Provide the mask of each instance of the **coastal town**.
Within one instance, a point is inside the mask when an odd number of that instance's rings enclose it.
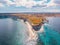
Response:
[[[38,25],[42,23],[43,23],[44,20],[46,20],[46,17],[60,17],[60,13],[4,13],[2,14],[1,12],[2,17],[3,15],[7,16],[6,15],[10,17],[10,16],[13,17],[11,16],[16,17],[21,19],[28,20],[32,25],[36,26],[34,25]]]
[[[46,20],[46,17],[60,17],[60,16],[59,12],[58,14],[54,13],[31,13],[33,14],[27,13],[23,13],[19,14],[20,13],[16,14],[13,14],[11,15],[19,17],[25,19],[27,19],[30,23],[31,21],[31,24],[35,26],[35,25],[39,25],[40,24],[45,20]]]

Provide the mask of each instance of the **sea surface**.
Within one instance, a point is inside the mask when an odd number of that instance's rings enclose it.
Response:
[[[18,19],[15,20],[14,18],[3,18],[5,17],[1,18],[0,16],[0,45],[25,45],[25,41],[26,41],[28,37],[27,33],[28,35],[27,30],[28,30],[27,25],[22,21],[24,20]],[[37,45],[60,45],[60,20],[59,22],[60,18],[60,17],[49,17],[47,18],[48,22],[44,24],[44,33],[37,33],[39,38],[38,37]],[[40,44],[41,41],[42,44]]]

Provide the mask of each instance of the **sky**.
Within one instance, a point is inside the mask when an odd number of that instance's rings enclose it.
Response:
[[[56,12],[60,13],[60,0],[0,0],[0,13],[16,13],[29,12],[36,12],[40,13],[49,12],[47,13],[52,12],[58,13]]]

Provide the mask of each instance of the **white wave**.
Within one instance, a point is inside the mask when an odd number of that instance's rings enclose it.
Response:
[[[29,34],[28,38],[26,42],[26,45],[36,45],[37,43],[37,38],[38,38],[36,33],[34,32],[32,27],[29,22],[25,21],[27,22],[25,22],[28,28],[28,32]]]
[[[24,41],[24,45],[37,45],[38,34],[36,33],[43,33],[44,31],[44,25],[42,25],[39,31],[35,31],[32,27],[32,25],[27,21],[24,23],[26,24],[28,29],[26,31],[28,32],[25,34],[29,34],[27,35],[27,39]]]

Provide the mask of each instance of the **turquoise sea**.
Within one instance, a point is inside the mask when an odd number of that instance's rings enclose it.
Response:
[[[24,45],[25,41],[25,39],[26,41],[28,37],[27,34],[27,25],[24,24],[26,23],[22,23],[24,22],[20,19],[16,19],[12,18],[1,17],[3,18],[0,18],[0,45]],[[44,33],[36,33],[38,34],[38,38],[37,45],[60,45],[60,20],[59,22],[60,18],[60,17],[48,17],[47,20],[48,18],[49,22],[44,24]]]

